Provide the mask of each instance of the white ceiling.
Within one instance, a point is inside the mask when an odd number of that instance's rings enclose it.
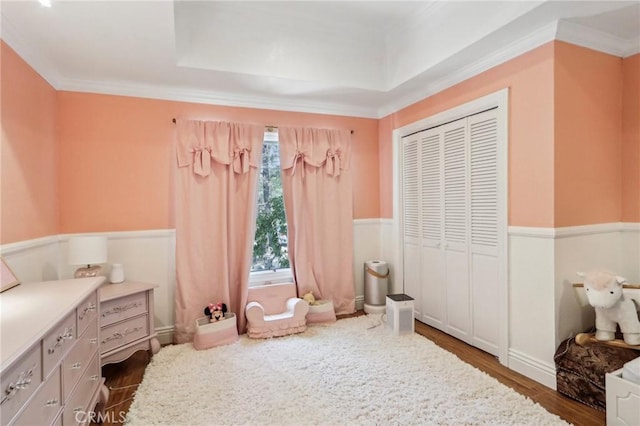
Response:
[[[0,1],[2,38],[57,89],[128,95],[199,102],[376,117],[380,117],[474,75],[555,38],[625,57],[640,51],[640,0],[626,1],[302,1],[54,1],[51,8],[42,7],[36,0]]]

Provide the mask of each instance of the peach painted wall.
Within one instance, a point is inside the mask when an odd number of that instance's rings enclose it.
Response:
[[[622,131],[622,163],[621,167],[622,177],[622,207],[621,222],[640,222],[640,53],[623,60]]]
[[[305,126],[354,129],[352,165],[354,188],[354,218],[379,218],[378,120],[349,117],[220,106],[72,92],[58,92],[58,104],[60,155],[59,179],[60,193],[60,227],[62,233],[139,230],[172,228],[172,166],[175,160],[172,148],[175,137],[175,126],[171,121],[172,117],[248,122],[286,126]]]
[[[393,191],[392,160],[393,154],[392,144],[390,140],[393,130],[393,115],[389,115],[379,120],[378,125],[379,154],[380,194],[380,218],[393,218],[393,207],[392,203]]]
[[[550,42],[397,112],[382,119],[379,126],[380,142],[380,175],[386,177],[386,183],[381,183],[380,210],[383,217],[392,217],[392,187],[391,180],[392,160],[391,156],[392,130],[438,113],[507,87],[510,89],[509,96],[509,225],[549,227],[554,226],[554,206],[553,191],[554,179],[553,156],[554,121],[553,108],[553,73],[554,43]]]
[[[12,50],[7,44],[0,40],[1,70],[1,92],[0,96],[2,133],[0,153],[1,195],[0,243],[4,244],[58,234],[57,148],[55,127],[56,117],[56,91]]]
[[[556,42],[555,57],[555,216],[555,227],[595,224],[621,221],[621,134],[622,100],[622,58],[562,42]]]

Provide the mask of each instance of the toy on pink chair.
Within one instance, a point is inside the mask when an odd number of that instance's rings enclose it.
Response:
[[[281,336],[303,332],[307,327],[306,316],[309,309],[309,304],[297,296],[296,286],[292,283],[279,283],[252,287],[248,288],[248,303],[245,310],[247,321],[247,335],[251,338],[265,338]]]

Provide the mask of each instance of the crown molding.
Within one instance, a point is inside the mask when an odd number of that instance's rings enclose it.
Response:
[[[298,112],[369,118],[381,118],[433,95],[555,39],[621,57],[628,57],[640,52],[640,41],[623,39],[570,21],[555,21],[536,30],[527,35],[464,67],[440,70],[443,78],[421,85],[422,90],[415,90],[404,96],[393,97],[393,89],[389,93],[389,100],[381,106],[372,105],[358,106],[301,99],[289,99],[271,96],[256,96],[173,87],[125,82],[88,80],[64,78],[46,55],[31,46],[21,34],[19,29],[1,14],[1,38],[14,50],[45,80],[55,89],[88,93],[93,93],[195,103]],[[436,3],[425,8],[415,16],[420,18],[436,13],[439,7]]]
[[[61,79],[58,89],[68,91],[124,96],[164,100],[220,105],[238,107],[300,112],[369,118],[377,118],[377,111],[375,107],[364,107],[308,101],[297,99],[284,99],[272,97],[249,96],[242,94],[225,93],[203,90],[198,90],[167,86],[138,84],[138,83],[66,79]]]
[[[4,14],[0,14],[0,22],[1,34],[0,38],[8,45],[48,83],[55,89],[57,89],[60,81],[60,74],[56,68],[43,53],[31,48],[31,46],[20,33],[20,31],[6,18]]]
[[[400,98],[385,105],[378,110],[378,118],[382,118],[455,85],[463,81],[525,53],[554,39],[556,34],[557,26],[557,21],[556,21],[542,27],[535,31],[510,43],[504,47],[481,59],[470,64],[463,68],[455,68],[443,72],[446,76],[428,85],[424,90],[412,92],[410,95]]]
[[[561,41],[588,48],[623,58],[628,57],[640,52],[640,40],[636,40],[624,39],[571,21],[561,20],[559,23],[556,39]]]

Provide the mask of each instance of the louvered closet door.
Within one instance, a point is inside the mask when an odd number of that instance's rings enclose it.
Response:
[[[472,292],[473,345],[495,355],[498,354],[499,307],[498,302],[499,265],[498,228],[498,182],[497,110],[491,110],[468,118],[470,146],[470,260]]]
[[[443,142],[443,170],[444,218],[444,252],[446,299],[446,311],[447,323],[446,332],[466,342],[470,342],[471,338],[470,296],[468,258],[468,184],[467,119],[462,119],[455,122],[442,126]]]
[[[421,276],[421,258],[420,254],[421,238],[420,215],[420,195],[421,185],[419,171],[419,163],[420,153],[419,134],[404,137],[402,141],[403,169],[403,229],[404,251],[403,255],[404,261],[404,292],[415,299],[414,305],[415,309],[414,314],[416,318],[421,318],[421,297],[422,293],[420,280]]]
[[[420,196],[422,251],[422,318],[416,317],[429,325],[441,330],[445,330],[446,318],[446,291],[444,279],[444,260],[442,248],[442,195],[443,191],[442,166],[442,128],[434,128],[420,133],[420,171],[421,189]]]

